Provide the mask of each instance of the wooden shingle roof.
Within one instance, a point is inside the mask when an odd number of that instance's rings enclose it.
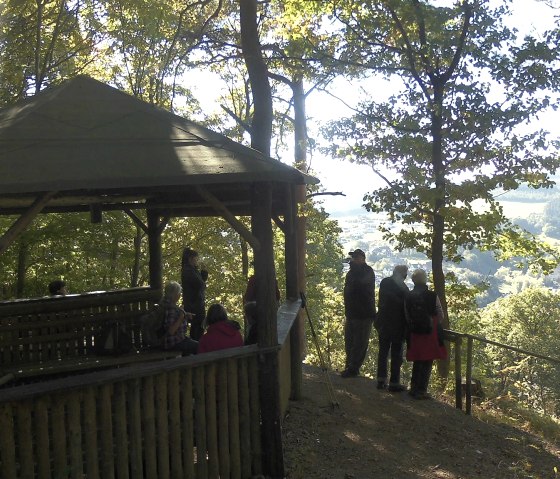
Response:
[[[79,76],[56,87],[47,89],[32,97],[0,111],[0,214],[14,214],[27,207],[40,194],[53,191],[58,192],[45,211],[85,211],[93,203],[101,204],[105,209],[148,203],[171,206],[181,209],[183,214],[213,214],[196,191],[202,186],[236,214],[248,214],[252,183],[257,182],[272,182],[276,209],[281,211],[286,189],[282,185],[318,183],[317,179],[186,119],[146,103],[107,85],[85,76]]]

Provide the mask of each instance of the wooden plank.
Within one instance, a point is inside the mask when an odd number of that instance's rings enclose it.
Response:
[[[101,386],[99,410],[101,438],[101,477],[104,479],[115,479],[113,433],[112,404],[112,383]]]
[[[204,478],[208,477],[208,466],[206,456],[207,447],[206,422],[205,392],[204,373],[204,368],[199,367],[194,370],[194,387],[195,417],[196,456],[196,477],[200,478]]]
[[[182,443],[183,465],[185,476],[189,478],[195,476],[194,461],[193,455],[194,447],[194,427],[193,390],[193,376],[191,368],[181,372],[181,390],[182,394],[181,409],[182,437]]]
[[[217,410],[218,442],[219,472],[220,477],[231,477],[230,472],[230,433],[229,426],[230,420],[228,406],[228,362],[220,361],[217,365],[217,382],[216,386],[217,392]]]
[[[17,431],[18,429],[17,439],[19,452],[18,456],[20,467],[20,477],[34,477],[34,467],[35,461],[33,455],[33,439],[31,414],[32,404],[30,400],[17,405]]]
[[[217,424],[217,411],[216,388],[216,364],[210,364],[206,367],[205,378],[206,419],[207,435],[208,472],[209,477],[219,477],[218,437]]]
[[[171,467],[171,477],[174,479],[181,479],[184,477],[182,463],[181,425],[180,396],[180,383],[179,370],[168,373],[169,418],[170,432],[169,436]]]
[[[0,470],[2,478],[13,478],[17,477],[16,460],[16,455],[14,439],[15,435],[13,419],[13,410],[12,406],[8,404],[0,405]]]
[[[155,398],[157,441],[158,463],[158,479],[169,479],[170,475],[169,450],[168,406],[167,401],[168,400],[167,389],[167,378],[166,374],[159,374],[155,380]]]
[[[241,457],[240,434],[240,422],[239,385],[238,362],[230,359],[226,362],[227,392],[228,421],[229,429],[229,437],[228,439],[231,465],[230,470],[230,475],[231,479],[241,479]]]
[[[66,432],[65,409],[64,395],[58,395],[53,397],[51,409],[51,416],[53,459],[54,477],[64,477],[67,473],[67,443]]]
[[[129,398],[129,408],[130,412],[129,416],[130,440],[130,458],[131,462],[130,467],[132,479],[137,478],[144,477],[143,468],[142,443],[142,424],[141,395],[140,391],[141,385],[141,379],[134,379],[128,384]]]
[[[35,408],[34,427],[36,435],[36,441],[37,447],[36,451],[37,455],[37,471],[39,479],[51,479],[51,473],[50,450],[51,443],[49,433],[49,420],[47,400],[44,396],[35,402]],[[91,476],[95,479],[95,476]]]
[[[81,422],[81,399],[80,394],[74,393],[69,396],[67,403],[68,417],[68,432],[70,473],[70,477],[82,478],[84,474],[84,470],[83,466],[84,462],[84,457]]]
[[[90,387],[84,391],[84,399],[83,403],[84,415],[85,456],[86,464],[86,474],[88,479],[96,479],[100,478],[99,471],[98,440],[97,421],[96,402],[95,389]]]
[[[250,394],[248,372],[248,359],[243,359],[238,361],[239,366],[238,370],[239,410],[239,438],[241,453],[241,476],[244,478],[251,477],[252,465],[252,459],[251,436],[252,430],[251,426],[250,399]]]
[[[148,376],[143,380],[142,389],[142,413],[144,444],[145,472],[147,479],[157,479],[157,469],[156,440],[155,417],[154,394],[154,380],[153,376]]]
[[[114,385],[113,408],[115,439],[116,446],[115,451],[116,457],[117,475],[118,479],[129,479],[129,444],[127,428],[127,389],[127,382],[119,382]]]
[[[259,370],[256,357],[252,357],[248,362],[248,376],[250,395],[249,401],[250,407],[250,417],[251,439],[252,465],[252,471],[253,475],[258,475],[263,473],[263,461],[261,441],[261,428],[260,424],[261,418],[259,389]]]

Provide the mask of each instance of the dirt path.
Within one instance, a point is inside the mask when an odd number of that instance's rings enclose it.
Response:
[[[392,393],[376,390],[374,381],[364,378],[343,379],[331,372],[330,376],[340,408],[332,408],[323,372],[317,368],[304,365],[303,400],[291,403],[289,412],[284,424],[285,458],[287,477],[291,479],[411,479],[415,478],[438,479],[504,478],[560,479],[560,448],[544,442],[539,438],[512,427],[485,423],[437,400],[419,401],[413,399],[405,393]]]

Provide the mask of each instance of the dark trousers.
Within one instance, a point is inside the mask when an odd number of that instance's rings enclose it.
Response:
[[[391,358],[390,380],[390,384],[400,384],[400,370],[403,360],[403,353],[404,341],[392,341],[391,338],[380,336],[379,341],[379,346],[377,370],[377,382],[387,382],[388,364],[389,353]]]
[[[185,356],[195,354],[197,353],[198,342],[190,338],[186,338],[181,342],[176,344],[169,349],[173,350],[180,351],[184,357]]]
[[[346,368],[349,372],[358,373],[360,368],[364,362],[368,347],[372,326],[372,319],[356,319],[346,318],[344,331],[346,360]]]
[[[202,326],[202,320],[193,319],[191,323],[190,330],[190,337],[191,339],[196,341],[200,340],[200,339],[204,332],[204,330]]]
[[[427,391],[432,369],[433,361],[429,360],[430,361],[414,361],[413,364],[411,380],[411,392],[417,392],[426,393]]]

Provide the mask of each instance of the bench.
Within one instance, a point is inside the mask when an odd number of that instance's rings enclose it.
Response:
[[[148,288],[137,288],[121,291],[88,293],[80,295],[0,302],[0,385],[13,379],[34,377],[121,366],[138,362],[172,358],[177,356],[177,352],[148,349],[142,342],[139,319],[159,298],[159,291]],[[92,353],[95,335],[108,323],[116,320],[131,334],[133,347],[132,353],[116,356],[100,356]]]

